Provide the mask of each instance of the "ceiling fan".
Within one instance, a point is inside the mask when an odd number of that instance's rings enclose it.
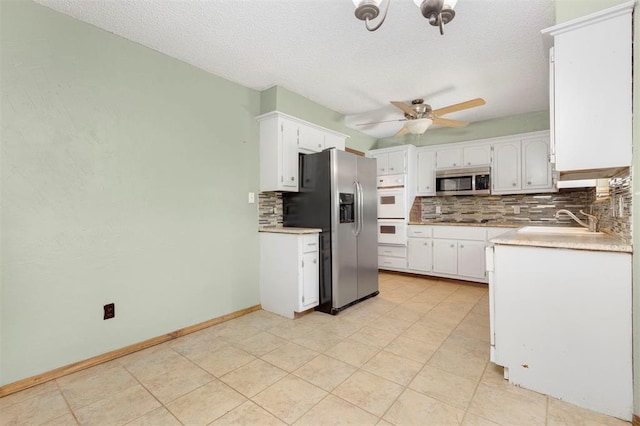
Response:
[[[424,133],[431,124],[441,125],[447,127],[462,127],[467,126],[468,122],[443,118],[441,116],[447,114],[483,105],[487,102],[481,98],[476,98],[467,101],[433,110],[430,105],[424,103],[424,99],[416,99],[412,100],[410,105],[403,102],[391,101],[392,104],[402,110],[405,118],[396,120],[392,120],[359,124],[358,126],[368,125],[394,121],[406,121],[405,125],[393,136],[400,137],[407,133],[418,134]]]

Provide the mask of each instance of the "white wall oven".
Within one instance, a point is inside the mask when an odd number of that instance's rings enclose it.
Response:
[[[390,219],[386,220],[378,219],[378,243],[381,244],[402,245],[406,245],[407,241],[407,222],[403,219]]]
[[[405,175],[378,176],[378,189],[377,193],[378,199],[377,206],[379,219],[406,219],[407,196],[405,184]]]

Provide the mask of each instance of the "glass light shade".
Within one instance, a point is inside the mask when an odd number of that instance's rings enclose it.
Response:
[[[423,134],[433,122],[431,119],[425,118],[421,118],[423,119],[419,119],[409,120],[405,125],[410,134]]]
[[[456,5],[458,0],[444,0],[444,6],[442,7],[449,7],[450,9],[454,9]]]
[[[356,8],[357,8],[363,3],[374,4],[379,7],[382,0],[352,0],[353,3]]]
[[[443,4],[443,8],[445,7],[449,7],[450,9],[454,9],[457,3],[457,0],[444,0]],[[413,0],[416,5],[416,6],[421,7],[422,3],[426,0]],[[358,3],[358,0],[352,0],[355,2],[353,3]]]

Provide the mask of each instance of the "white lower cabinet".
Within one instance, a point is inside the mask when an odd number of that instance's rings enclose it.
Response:
[[[477,241],[460,241],[458,244],[458,256],[457,273],[462,276],[478,278],[484,280],[486,279],[485,254],[486,243]]]
[[[407,267],[407,246],[388,245],[382,244],[378,246],[378,264],[380,269],[400,271],[406,271]]]
[[[511,228],[441,225],[409,225],[408,230],[408,271],[420,274],[439,276],[457,279],[480,282],[487,282],[485,259],[485,250],[489,240],[504,232],[508,232]]]
[[[437,239],[433,243],[434,250],[433,251],[433,271],[442,274],[457,275],[457,266],[458,262],[457,257],[457,240]]]
[[[407,263],[408,269],[419,273],[426,272],[431,272],[433,267],[433,242],[431,236],[431,228],[428,226],[409,226],[408,233],[408,244]]]
[[[631,421],[633,410],[632,303],[632,253],[505,245],[497,244],[488,250],[490,275],[489,291],[492,344],[491,361],[505,368],[505,376],[512,384],[557,398],[579,406]]]
[[[290,318],[294,318],[294,312],[301,312],[319,305],[319,266],[318,233],[308,234],[299,234],[260,232],[260,301],[263,309]]]

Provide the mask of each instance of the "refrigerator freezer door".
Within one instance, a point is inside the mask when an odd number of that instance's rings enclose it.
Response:
[[[362,157],[356,157],[357,165],[357,178],[361,191],[360,196],[362,209],[359,216],[361,218],[360,229],[360,233],[357,239],[358,269],[358,284],[357,299],[373,294],[378,291],[378,264],[377,247],[378,243],[377,230],[377,202],[376,175],[377,171],[376,162],[374,159]]]
[[[338,209],[332,209],[332,276],[332,308],[336,310],[345,306],[358,299],[358,260],[356,231],[358,224],[357,219],[352,223],[340,223]],[[356,176],[357,156],[339,150],[331,150],[332,174],[332,187],[331,192],[333,205],[339,205],[339,193],[353,193],[356,200],[358,196]],[[359,215],[356,211],[354,215],[356,219]]]

